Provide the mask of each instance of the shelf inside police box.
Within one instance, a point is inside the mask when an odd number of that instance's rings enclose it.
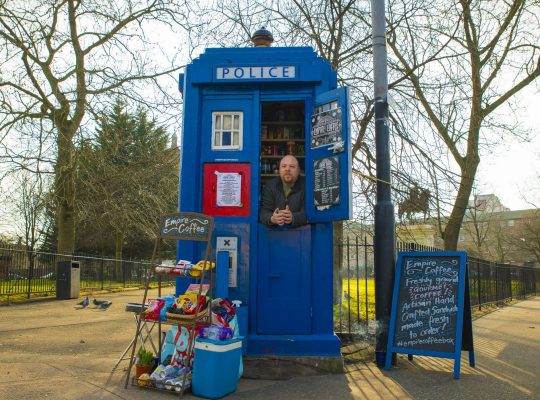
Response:
[[[293,120],[281,119],[279,120],[265,120],[261,123],[264,125],[272,125],[270,124],[277,125],[303,125],[305,121],[297,120]]]
[[[278,160],[284,157],[286,155],[261,155],[261,158],[275,159],[279,159]],[[297,159],[303,159],[306,157],[302,156],[293,154]]]
[[[298,160],[302,171],[305,165],[305,137],[304,102],[269,102],[263,104],[262,113],[260,139],[261,143],[260,166],[260,177],[261,187],[272,178],[278,176],[278,162],[286,155],[294,155]]]
[[[299,142],[303,142],[305,141],[304,138],[263,138],[262,137],[261,142],[286,142],[290,141]]]

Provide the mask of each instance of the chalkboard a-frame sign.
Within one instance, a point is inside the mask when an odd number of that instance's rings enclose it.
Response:
[[[399,252],[398,256],[388,340],[385,368],[390,368],[392,353],[406,353],[411,361],[413,354],[449,358],[454,358],[454,378],[459,379],[461,350],[469,350],[469,364],[474,367],[474,357],[468,274],[466,266],[466,252]]]

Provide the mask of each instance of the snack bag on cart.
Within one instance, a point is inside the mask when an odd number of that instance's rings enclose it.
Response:
[[[189,272],[190,275],[194,277],[199,277],[202,273],[203,267],[204,269],[205,264],[204,260],[200,260],[197,264],[193,265]],[[214,262],[206,261],[206,270],[208,271],[216,267]]]
[[[177,335],[178,331],[178,325],[172,325],[165,335],[164,343],[161,352],[161,364],[164,364],[168,357],[172,360],[176,348],[175,345],[175,339]]]
[[[193,360],[195,339],[198,337],[200,328],[205,325],[199,325],[194,327],[178,326],[178,330],[174,339],[175,349],[171,361],[171,365],[175,367],[184,367],[191,364]],[[191,352],[189,352],[189,340],[190,334],[192,330],[196,330],[195,331],[192,337],[193,343],[191,343]]]
[[[165,301],[162,299],[151,299],[149,300],[148,301],[148,305],[144,312],[143,317],[145,320],[158,321],[160,318],[160,314],[162,309],[165,305]]]
[[[175,302],[176,298],[172,295],[169,295],[163,298],[164,302],[164,304],[160,311],[159,319],[162,321],[166,321],[167,320],[166,315],[168,308],[172,306]]]
[[[230,301],[226,299],[217,298],[212,301],[211,312],[212,310],[212,316],[211,323],[214,325],[222,326],[227,328],[231,328],[235,333],[235,337],[239,336],[239,333],[236,315],[236,309],[232,305]]]

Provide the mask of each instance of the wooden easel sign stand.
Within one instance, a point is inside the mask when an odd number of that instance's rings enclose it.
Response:
[[[461,351],[468,350],[470,367],[475,367],[468,275],[465,252],[399,252],[398,256],[385,365],[386,370],[391,367],[392,353],[408,354],[409,361],[414,354],[425,356],[449,358],[454,358],[454,378],[459,379]]]

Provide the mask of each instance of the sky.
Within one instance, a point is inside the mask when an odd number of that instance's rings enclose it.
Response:
[[[491,152],[482,156],[477,176],[477,188],[478,194],[494,194],[498,196],[503,205],[513,210],[527,209],[540,207],[540,94],[535,86],[531,85],[520,97],[520,103],[526,106],[520,118],[524,126],[531,131],[531,143],[520,143],[516,141],[505,142],[500,144]]]

